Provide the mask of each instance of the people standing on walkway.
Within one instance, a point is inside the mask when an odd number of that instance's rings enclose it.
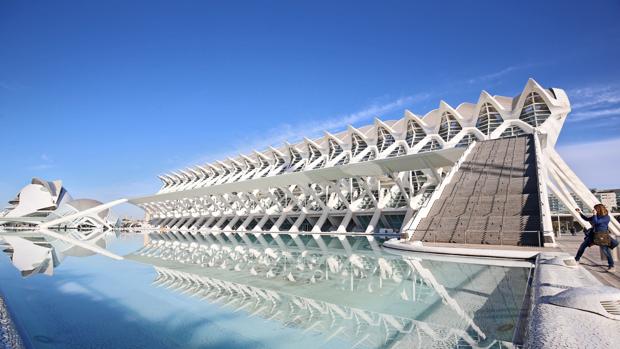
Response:
[[[577,252],[575,260],[579,261],[586,248],[594,245],[598,245],[607,258],[608,264],[608,271],[612,272],[615,271],[613,258],[611,250],[617,246],[618,242],[614,239],[612,239],[609,233],[608,226],[610,222],[610,217],[605,206],[601,204],[598,204],[594,206],[592,217],[588,217],[583,214],[579,208],[575,209],[583,219],[591,223],[592,228],[587,231],[584,239]]]

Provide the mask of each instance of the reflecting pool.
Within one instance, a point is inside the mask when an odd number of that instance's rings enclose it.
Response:
[[[512,347],[515,335],[531,269],[528,263],[506,262],[493,265],[476,260],[411,254],[398,254],[382,249],[378,241],[368,237],[178,232],[146,234],[72,233],[74,238],[125,258],[117,261],[86,248],[35,233],[0,233],[0,292],[26,347],[41,348],[446,348],[491,348]]]

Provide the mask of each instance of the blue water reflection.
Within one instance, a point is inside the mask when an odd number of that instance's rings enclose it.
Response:
[[[530,269],[526,266],[497,266],[397,255],[385,252],[376,241],[362,237],[337,237],[304,235],[171,233],[116,235],[110,232],[92,237],[90,241],[126,258],[121,262],[32,235],[25,239],[50,248],[52,272],[47,264],[33,272],[18,270],[11,262],[15,262],[13,246],[0,238],[6,252],[0,259],[0,293],[5,299],[22,336],[33,348],[353,348],[500,347],[513,339]]]

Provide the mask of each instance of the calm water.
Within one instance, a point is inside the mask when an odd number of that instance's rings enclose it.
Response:
[[[417,255],[395,255],[364,238],[325,239],[260,236],[210,236],[189,243],[183,234],[170,235],[167,240],[146,237],[138,234],[115,236],[112,232],[89,239],[126,259],[119,261],[97,255],[80,248],[34,235],[24,238],[52,248],[46,262],[14,266],[10,259],[20,259],[5,240],[6,253],[0,253],[0,294],[6,301],[20,332],[29,346],[36,348],[417,348],[509,347],[523,299],[530,269],[526,267],[492,266],[451,261],[425,259]]]

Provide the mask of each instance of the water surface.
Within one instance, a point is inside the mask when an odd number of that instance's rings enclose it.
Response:
[[[34,348],[425,348],[508,347],[513,338],[530,268],[510,266],[492,266],[445,259],[393,254],[363,237],[323,238],[262,235],[207,235],[196,238],[186,233],[145,236],[138,234],[119,235],[105,233],[97,237],[97,244],[126,258],[120,262],[73,246],[39,237],[39,245],[51,246],[50,262],[31,272],[17,269],[11,262],[10,244],[4,243],[10,253],[0,255],[0,290],[26,343]]]

